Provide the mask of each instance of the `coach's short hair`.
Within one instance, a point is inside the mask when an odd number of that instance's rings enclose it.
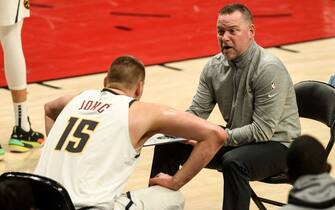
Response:
[[[219,15],[231,14],[236,11],[238,11],[242,13],[246,21],[250,23],[248,24],[253,24],[253,17],[252,13],[249,9],[249,8],[242,4],[238,3],[231,3],[226,5],[222,8],[219,11]]]
[[[121,56],[115,59],[112,63],[108,71],[107,78],[107,80],[108,86],[113,87],[118,87],[131,88],[139,81],[144,81],[145,77],[145,68],[141,61],[134,57],[129,55],[124,55],[126,56]]]
[[[307,135],[302,135],[294,140],[289,149],[287,158],[288,174],[289,179],[293,182],[301,176],[306,175],[314,175],[323,173],[329,171],[330,166],[327,162],[327,155],[325,150],[322,144],[318,140],[311,136]]]

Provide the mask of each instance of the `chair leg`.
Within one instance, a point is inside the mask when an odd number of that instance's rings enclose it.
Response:
[[[252,188],[250,186],[251,196],[251,197],[254,202],[259,209],[260,210],[267,210],[265,206],[263,204],[261,200],[256,194]]]
[[[276,201],[260,197],[258,197],[256,193],[255,193],[251,187],[250,186],[251,196],[252,200],[253,200],[257,207],[261,210],[266,210],[266,208],[263,203],[271,204],[277,206],[283,206],[286,204],[284,203],[283,203]]]
[[[286,205],[286,204],[276,201],[260,197],[259,196],[260,201],[266,203],[271,204],[277,206],[282,206]]]

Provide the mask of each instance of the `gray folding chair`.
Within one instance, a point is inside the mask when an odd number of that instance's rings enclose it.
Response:
[[[326,146],[327,158],[334,144],[335,122],[335,88],[329,84],[317,81],[303,81],[294,85],[297,100],[299,115],[302,118],[306,118],[314,120],[324,124],[329,127],[330,131],[330,138]],[[284,203],[257,196],[257,195],[251,187],[251,196],[253,200],[257,206],[260,210],[267,210],[263,204],[264,203],[273,204],[271,205],[281,206],[285,205]],[[290,184],[289,180],[285,171],[281,173],[261,180],[261,182],[272,184],[281,184],[285,183]]]

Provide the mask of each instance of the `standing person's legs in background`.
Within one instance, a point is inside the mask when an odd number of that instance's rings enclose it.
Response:
[[[44,141],[44,135],[31,129],[31,125],[29,121],[27,106],[27,92],[26,69],[26,65],[21,42],[21,32],[23,21],[21,21],[13,25],[5,26],[0,26],[0,36],[4,57],[4,64],[5,74],[8,86],[11,92],[14,110],[15,120],[15,126],[13,127],[13,131],[8,143],[11,151],[20,152],[24,152],[36,147],[40,147]]]

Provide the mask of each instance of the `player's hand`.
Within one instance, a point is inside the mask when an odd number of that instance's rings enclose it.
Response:
[[[163,173],[159,173],[154,177],[149,180],[149,185],[151,186],[156,185],[160,185],[160,186],[168,188],[172,190],[178,190],[178,189],[175,185],[173,181],[173,176],[171,176],[167,174]]]

